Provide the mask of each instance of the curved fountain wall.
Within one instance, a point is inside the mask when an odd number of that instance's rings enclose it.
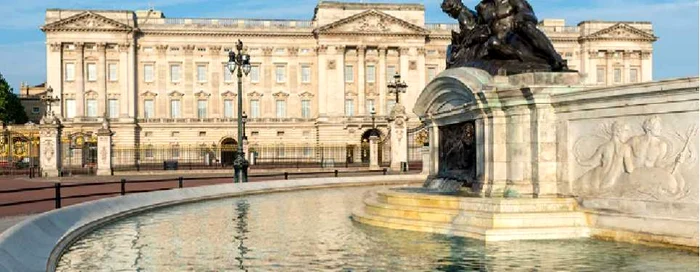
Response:
[[[425,175],[399,175],[395,176],[383,176],[306,179],[219,185],[130,195],[100,200],[71,206],[38,215],[20,223],[0,234],[0,271],[54,271],[57,262],[64,250],[85,234],[114,220],[161,207],[191,202],[245,195],[285,191],[335,187],[417,183],[425,181]]]

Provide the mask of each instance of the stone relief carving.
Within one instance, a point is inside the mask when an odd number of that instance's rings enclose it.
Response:
[[[105,146],[103,146],[100,151],[101,151],[101,162],[104,164],[108,163],[107,162],[107,150]]]
[[[698,130],[696,125],[689,127],[685,133],[667,133],[674,137],[667,137],[663,132],[661,120],[657,115],[646,120],[640,125],[644,134],[628,137],[629,126],[616,121],[609,125],[604,125],[603,136],[597,135],[586,135],[577,140],[573,148],[575,159],[580,166],[592,167],[576,180],[573,187],[575,192],[582,196],[613,197],[635,198],[661,200],[678,200],[687,198],[691,190],[686,183],[680,169],[687,165],[692,165],[698,155],[694,153],[691,141],[696,137]],[[590,155],[584,155],[581,151],[587,149],[595,151]]]
[[[47,165],[52,163],[55,150],[54,152],[54,144],[53,140],[45,140],[42,146],[44,149],[42,153],[43,153],[43,158],[45,158],[45,161]]]
[[[336,64],[335,60],[329,60],[327,65],[329,70],[334,70],[336,68]]]
[[[361,19],[356,27],[355,31],[368,32],[388,32],[391,30],[384,18],[372,16],[368,16]]]

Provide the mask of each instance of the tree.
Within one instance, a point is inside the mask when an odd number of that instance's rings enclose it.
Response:
[[[17,124],[23,124],[28,122],[28,117],[26,114],[24,107],[21,103],[19,98],[13,91],[13,90],[2,75],[0,73],[0,120],[6,124],[12,123]]]

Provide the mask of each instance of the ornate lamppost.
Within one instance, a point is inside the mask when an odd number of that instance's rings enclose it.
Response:
[[[246,77],[250,72],[251,68],[250,62],[250,58],[243,46],[243,43],[239,40],[236,45],[237,54],[232,49],[229,54],[228,70],[232,73],[237,72],[238,84],[238,149],[237,155],[234,161],[234,183],[243,182],[243,183],[247,182],[247,171],[249,163],[245,158],[243,151],[243,125],[242,96],[242,78],[245,73]]]
[[[400,93],[406,93],[407,85],[404,81],[401,81],[401,75],[397,72],[394,76],[394,81],[389,83],[387,86],[390,94],[395,94],[396,96],[396,104],[399,104],[399,99]]]
[[[42,95],[40,99],[41,99],[42,103],[46,104],[47,108],[45,114],[45,116],[53,115],[52,107],[53,103],[59,102],[61,98],[54,97],[53,94],[53,89],[50,85],[47,90],[45,95]]]
[[[374,107],[372,107],[370,111],[372,122],[372,128],[374,131],[375,127],[375,122],[376,112]]]

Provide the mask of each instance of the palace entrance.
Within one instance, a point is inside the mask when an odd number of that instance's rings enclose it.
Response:
[[[381,141],[382,135],[381,131],[378,129],[374,128],[366,131],[362,134],[361,141],[361,159],[362,163],[369,163],[370,161],[370,143],[369,139],[372,135],[376,135],[380,138],[379,141]],[[380,157],[379,160],[381,160],[382,148],[382,144],[381,145],[378,141],[378,153]]]
[[[237,141],[231,138],[227,138],[221,141],[221,162],[222,166],[233,166],[233,163],[237,153]]]

